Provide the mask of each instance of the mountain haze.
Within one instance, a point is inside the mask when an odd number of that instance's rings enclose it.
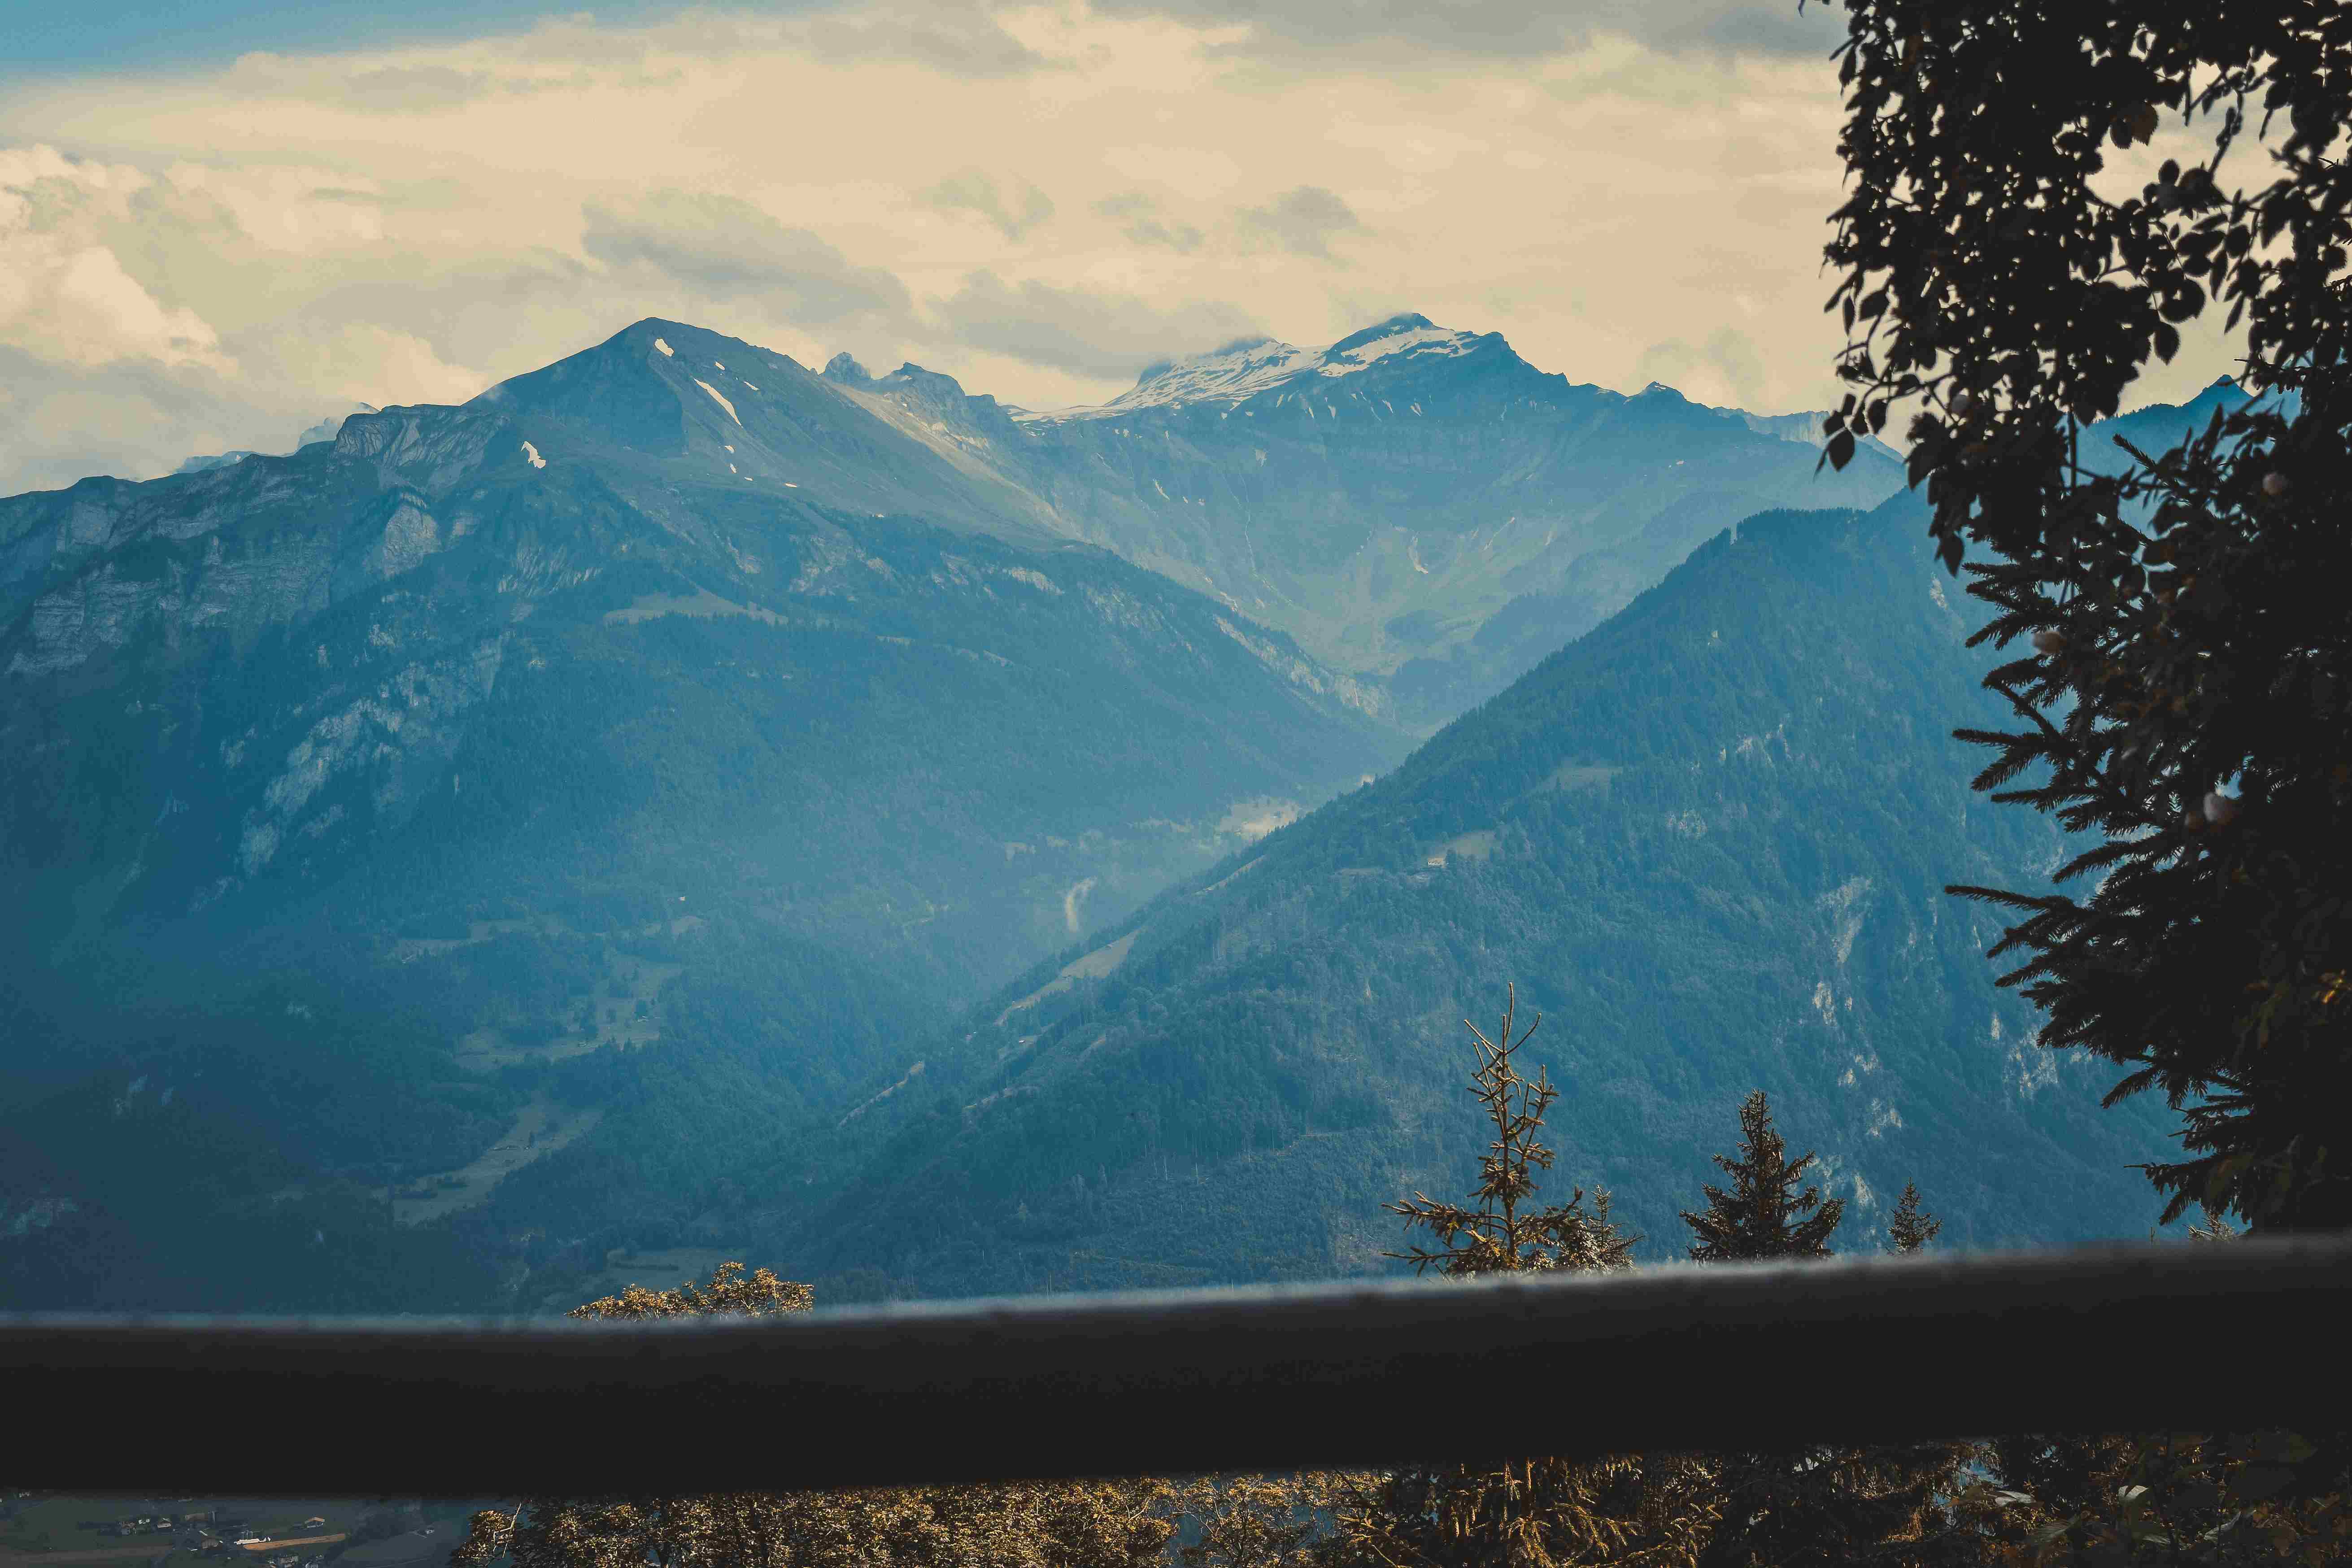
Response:
[[[1760,416],[1695,405],[1656,383],[1633,397],[1536,370],[1498,334],[1452,331],[1405,312],[1317,350],[1257,339],[1149,370],[1132,391],[1101,406],[1038,414],[966,396],[952,380],[910,366],[876,381],[844,354],[826,377],[876,403],[887,401],[1030,497],[1055,528],[1196,586],[1291,635],[1330,666],[1390,682],[1402,716],[1426,730],[1449,719],[1621,607],[1704,540],[1748,514],[1780,506],[1874,505],[1902,485],[1900,459],[1874,441],[1843,471],[1818,468],[1820,415]]]
[[[1874,510],[1765,513],[1716,538],[1628,608],[1427,742],[1398,771],[1320,809],[1102,934],[1058,984],[1043,965],[923,1050],[928,1070],[842,1133],[866,1163],[814,1220],[770,1210],[770,1253],[855,1290],[929,1294],[1215,1282],[1374,1270],[1398,1235],[1379,1204],[1412,1190],[1465,1192],[1482,1135],[1463,1087],[1471,1064],[1462,1018],[1492,1024],[1507,981],[1546,1022],[1522,1061],[1549,1064],[1564,1094],[1550,1121],[1562,1160],[1547,1190],[1605,1183],[1654,1255],[1675,1252],[1711,1153],[1731,1146],[1738,1100],[1764,1087],[1791,1142],[1822,1151],[1826,1186],[1850,1203],[1843,1248],[1864,1247],[1906,1180],[1916,1180],[1953,1245],[1983,1248],[2137,1233],[2151,1218],[2145,1181],[2129,1165],[2163,1147],[2149,1108],[2100,1111],[2101,1069],[2037,1050],[2033,1010],[1993,984],[1993,918],[1941,892],[1954,879],[2031,887],[2055,867],[2062,844],[2050,824],[1973,796],[1969,752],[1948,731],[1993,717],[1956,586],[1918,544],[1927,512],[1907,494]],[[816,1172],[788,1155],[741,1187],[785,1193]]]

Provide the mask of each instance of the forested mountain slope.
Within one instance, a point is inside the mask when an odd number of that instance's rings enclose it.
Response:
[[[1521,1064],[1547,1063],[1565,1091],[1550,1124],[1563,1152],[1552,1184],[1605,1183],[1654,1253],[1674,1250],[1713,1152],[1731,1146],[1738,1098],[1763,1087],[1791,1141],[1822,1151],[1828,1186],[1850,1202],[1852,1247],[1915,1179],[1955,1245],[1983,1247],[2140,1233],[2153,1213],[2134,1163],[2163,1147],[2155,1109],[2097,1110],[2106,1074],[2036,1050],[2032,1012],[1994,984],[1992,917],[1940,891],[1951,880],[2031,887],[2058,863],[2059,836],[2032,814],[1986,805],[1967,788],[1979,761],[1948,731],[1999,717],[1979,683],[1989,652],[1963,647],[1977,608],[1923,549],[1924,506],[1908,493],[1873,510],[1764,514],[1712,541],[1630,607],[1440,733],[1394,773],[1334,802],[1107,932],[1060,985],[1043,966],[925,1050],[926,1071],[835,1133],[836,1148],[791,1147],[741,1182],[763,1256],[848,1290],[938,1294],[1307,1277],[1375,1268],[1398,1233],[1378,1205],[1410,1190],[1465,1191],[1481,1142],[1466,1096],[1465,1015],[1490,1024],[1508,981],[1546,1022]],[[836,1158],[864,1165],[811,1219],[799,1212]]]
[[[330,442],[137,485],[102,479],[0,503],[0,973],[10,1058],[0,1072],[0,1270],[103,1223],[132,1276],[195,1292],[233,1279],[245,1304],[343,1299],[302,1256],[194,1270],[163,1261],[242,1234],[257,1203],[329,1258],[352,1228],[475,1227],[470,1257],[528,1245],[497,1208],[508,1168],[569,1161],[578,1228],[677,1217],[710,1157],[686,1131],[712,1118],[750,1130],[830,1114],[887,1045],[1404,751],[1364,692],[1230,608],[1101,551],[1021,523],[1005,495],[775,355],[674,323],[649,322],[463,406],[355,414]]]

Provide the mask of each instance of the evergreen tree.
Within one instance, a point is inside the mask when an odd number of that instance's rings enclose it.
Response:
[[[1558,1092],[1543,1068],[1533,1083],[1518,1076],[1511,1058],[1541,1025],[1541,1014],[1515,1040],[1516,985],[1508,989],[1500,1029],[1493,1040],[1465,1018],[1477,1058],[1471,1090],[1495,1126],[1496,1137],[1481,1158],[1475,1208],[1430,1199],[1417,1192],[1409,1199],[1382,1205],[1413,1226],[1427,1227],[1440,1243],[1436,1251],[1416,1246],[1407,1252],[1386,1254],[1411,1261],[1419,1274],[1435,1265],[1446,1276],[1566,1269],[1608,1271],[1632,1268],[1631,1249],[1642,1238],[1620,1232],[1610,1218],[1611,1194],[1600,1188],[1587,1212],[1582,1187],[1574,1189],[1566,1202],[1538,1209],[1529,1206],[1537,1187],[1535,1172],[1550,1169],[1555,1152],[1537,1137]]]
[[[1594,1461],[1539,1457],[1501,1465],[1415,1463],[1342,1489],[1336,1549],[1342,1561],[1401,1568],[1566,1568],[1571,1564],[1647,1564],[1680,1568],[1693,1563],[1712,1515],[1711,1471],[1705,1461],[1677,1456],[1616,1456]],[[1630,1268],[1633,1238],[1609,1221],[1609,1194],[1598,1191],[1588,1212],[1580,1187],[1561,1204],[1535,1208],[1536,1172],[1549,1169],[1555,1154],[1538,1136],[1557,1092],[1543,1069],[1532,1083],[1518,1074],[1512,1058],[1541,1023],[1540,1016],[1515,1037],[1515,986],[1494,1037],[1465,1019],[1477,1059],[1470,1085],[1496,1132],[1483,1155],[1474,1206],[1432,1200],[1423,1194],[1383,1206],[1435,1236],[1438,1245],[1390,1255],[1451,1277],[1565,1270],[1605,1272]]]
[[[2001,978],[2049,1011],[2042,1044],[2091,1051],[2126,1068],[2109,1100],[2157,1088],[2182,1115],[2185,1159],[2147,1167],[2171,1220],[2200,1200],[2224,1205],[2262,1230],[2352,1226],[2352,626],[2336,592],[2352,563],[2352,163],[2327,156],[2352,124],[2352,16],[2339,0],[1992,0],[1966,6],[1849,0],[1843,154],[1853,184],[1827,257],[1843,273],[1831,300],[1852,333],[1839,372],[1855,389],[1829,421],[1828,460],[1842,467],[1897,402],[1915,405],[1907,474],[1927,485],[1940,559],[1957,574],[1970,540],[1989,549],[1969,591],[1999,612],[1978,637],[2030,648],[1986,678],[2021,721],[2014,731],[1958,731],[1998,752],[1975,784],[2101,837],[2057,877],[2105,872],[2087,900],[1974,886],[1950,889],[2019,912],[1991,954],[2018,949],[2029,961]],[[2246,322],[2243,388],[2257,395],[2168,449],[2084,453],[2085,423],[2112,416],[2149,359],[2171,360],[2186,324],[2226,300],[2229,331]],[[2099,189],[2106,153],[2147,143],[2169,117],[2198,156],[2166,162],[2138,191]],[[2246,125],[2250,100],[2283,131],[2260,188],[2224,187],[2220,168]]]
[[[1729,1192],[1708,1184],[1704,1189],[1705,1208],[1681,1215],[1694,1234],[1688,1255],[1698,1261],[1749,1261],[1830,1257],[1828,1239],[1843,1216],[1843,1200],[1823,1198],[1818,1187],[1797,1188],[1817,1156],[1811,1152],[1791,1162],[1786,1158],[1786,1143],[1773,1127],[1767,1097],[1760,1089],[1751,1093],[1740,1107],[1741,1156],[1716,1155],[1713,1162],[1733,1180]]]
[[[1960,1470],[1974,1450],[1964,1444],[1915,1443],[1861,1447],[1816,1446],[1723,1454],[1716,1460],[1718,1521],[1699,1559],[1700,1568],[1822,1568],[1857,1563],[1922,1564],[1967,1560],[1969,1540],[1955,1525],[1943,1500],[1958,1490]],[[1817,1157],[1810,1152],[1792,1160],[1772,1121],[1767,1096],[1759,1089],[1741,1103],[1741,1152],[1714,1158],[1731,1182],[1728,1190],[1707,1184],[1702,1210],[1682,1214],[1693,1232],[1690,1257],[1706,1262],[1825,1258],[1844,1205],[1801,1183]],[[1907,1184],[1890,1228],[1899,1251],[1916,1251],[1939,1226],[1921,1210],[1916,1187]]]
[[[1922,1209],[1915,1184],[1907,1182],[1889,1223],[1888,1234],[1898,1254],[1912,1254],[1923,1249],[1940,1230],[1942,1222]]]

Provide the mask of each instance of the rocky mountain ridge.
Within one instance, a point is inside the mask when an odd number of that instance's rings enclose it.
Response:
[[[611,1177],[577,1208],[605,1225],[682,1202],[674,1162],[701,1157],[667,1132],[692,1107],[771,1124],[826,1116],[880,1043],[929,1010],[967,998],[1402,753],[1372,691],[1225,605],[1016,516],[985,473],[751,345],[659,322],[456,406],[408,406],[352,416],[331,441],[139,484],[103,479],[0,501],[0,893],[21,916],[0,934],[0,1014],[18,1048],[0,1083],[0,1123],[20,1095],[43,1107],[0,1129],[0,1208],[66,1215],[83,1241],[121,1250],[211,1221],[153,1194],[214,1191],[167,1161],[237,1124],[241,1163],[331,1235],[388,1205],[390,1237],[445,1200],[389,1197],[425,1177],[467,1193],[451,1224],[498,1227],[488,1149],[569,1146]],[[152,1168],[92,1132],[133,1079],[175,1087]],[[355,1073],[345,1104],[399,1107],[404,1134],[302,1109]],[[229,1018],[268,1052],[219,1037]]]
[[[1656,384],[1633,397],[1535,370],[1498,334],[1454,331],[1405,312],[1318,349],[1255,339],[1147,370],[1135,388],[1101,406],[1046,412],[1009,409],[916,365],[874,379],[845,353],[832,361],[824,378],[870,408],[883,404],[1034,504],[1024,514],[1201,589],[1289,634],[1325,663],[1391,688],[1402,717],[1426,731],[1490,694],[1549,651],[1606,618],[1704,540],[1747,514],[1776,506],[1873,504],[1901,486],[1900,460],[1874,441],[1843,472],[1817,471],[1819,415],[1763,416],[1703,407]]]

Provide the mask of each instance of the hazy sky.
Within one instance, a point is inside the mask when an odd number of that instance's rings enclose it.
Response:
[[[508,0],[214,5],[108,0],[41,7],[4,0],[11,56],[0,78],[0,494],[101,471],[146,478],[198,451],[285,448],[300,427],[352,404],[458,400],[655,314],[691,321],[817,363],[845,349],[879,372],[909,358],[1012,403],[1045,408],[1115,395],[1148,363],[1259,331],[1313,344],[1408,308],[1451,327],[1499,331],[1539,367],[1629,392],[1658,378],[1700,401],[1779,413],[1833,403],[1836,331],[1821,252],[1840,193],[1834,47],[1842,12],[1710,0],[1139,0],[1019,7],[880,2],[694,9],[644,3],[561,16]],[[2133,401],[2181,397],[2230,367],[2210,333]]]

